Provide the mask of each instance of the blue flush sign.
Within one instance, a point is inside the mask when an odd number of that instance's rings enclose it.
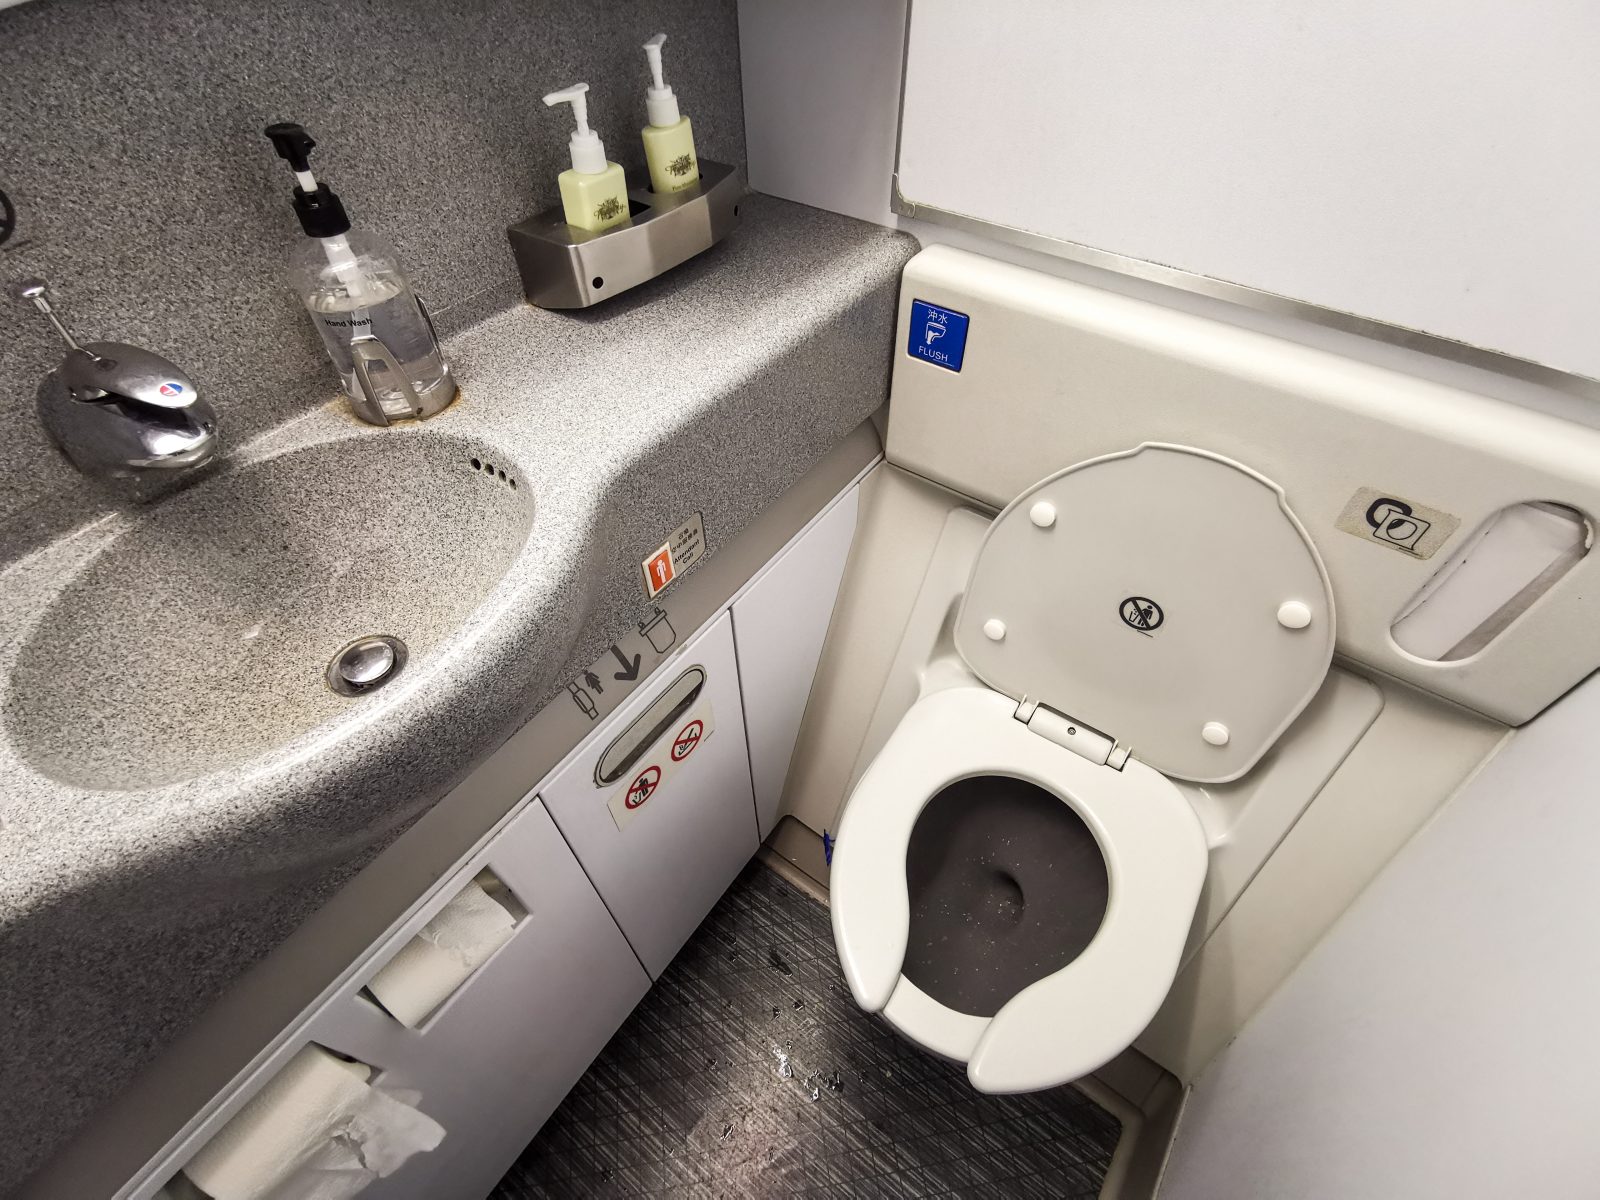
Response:
[[[907,354],[958,373],[961,369],[969,321],[968,315],[939,307],[920,300],[914,300],[912,304],[909,336]]]

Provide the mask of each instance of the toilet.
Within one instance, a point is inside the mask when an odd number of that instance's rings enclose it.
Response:
[[[1278,485],[1241,463],[1197,447],[1149,442],[1066,468],[1029,488],[998,514],[981,542],[948,633],[954,669],[925,665],[920,692],[861,775],[844,806],[833,850],[830,891],[833,927],[843,969],[857,1003],[927,1050],[966,1063],[971,1085],[986,1093],[1020,1092],[1055,1086],[1091,1073],[1131,1045],[1162,1005],[1178,969],[1207,872],[1208,846],[1199,816],[1174,779],[1201,784],[1237,780],[1263,757],[1321,686],[1334,650],[1334,605],[1323,562]]]

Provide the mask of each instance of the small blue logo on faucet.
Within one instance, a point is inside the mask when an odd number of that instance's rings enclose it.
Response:
[[[158,390],[161,395],[169,397],[174,397],[182,395],[184,391],[183,385],[171,381],[161,383]]]
[[[969,319],[968,315],[939,307],[920,300],[914,300],[912,304],[910,326],[907,350],[908,354],[949,370],[959,372],[962,366]]]

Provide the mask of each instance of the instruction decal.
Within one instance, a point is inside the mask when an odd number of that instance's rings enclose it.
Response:
[[[1376,488],[1361,488],[1350,499],[1336,522],[1338,528],[1361,539],[1421,560],[1431,558],[1450,538],[1461,522],[1457,516]]]
[[[676,634],[665,612],[658,606],[653,605],[650,612],[640,622],[638,628],[639,633],[657,654],[664,654],[675,644]]]
[[[639,622],[637,634],[630,633],[610,645],[604,655],[569,681],[566,690],[580,713],[591,723],[613,709],[641,679],[645,678],[675,644],[676,632],[662,607],[652,605],[648,614]]]
[[[671,726],[639,761],[626,783],[614,792],[606,805],[619,831],[624,830],[640,812],[651,806],[661,789],[683,764],[689,761],[714,730],[709,700],[703,700]]]
[[[701,558],[705,551],[705,539],[702,513],[696,512],[692,517],[672,533],[666,542],[645,559],[642,565],[647,597],[652,600],[681,574]]]
[[[642,654],[636,653],[629,658],[614,642],[609,649],[621,668],[613,673],[614,681],[630,682],[638,679]]]
[[[911,356],[958,373],[962,367],[969,320],[968,315],[934,305],[921,300],[912,301],[907,353]]]

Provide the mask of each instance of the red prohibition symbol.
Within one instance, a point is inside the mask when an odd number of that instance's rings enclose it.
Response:
[[[661,772],[658,767],[651,765],[641,772],[630,785],[624,801],[626,808],[634,810],[642,806],[651,796],[660,782]]]
[[[671,751],[671,757],[674,762],[683,762],[693,751],[704,733],[704,726],[702,720],[696,719],[687,724],[679,733],[674,741]]]

